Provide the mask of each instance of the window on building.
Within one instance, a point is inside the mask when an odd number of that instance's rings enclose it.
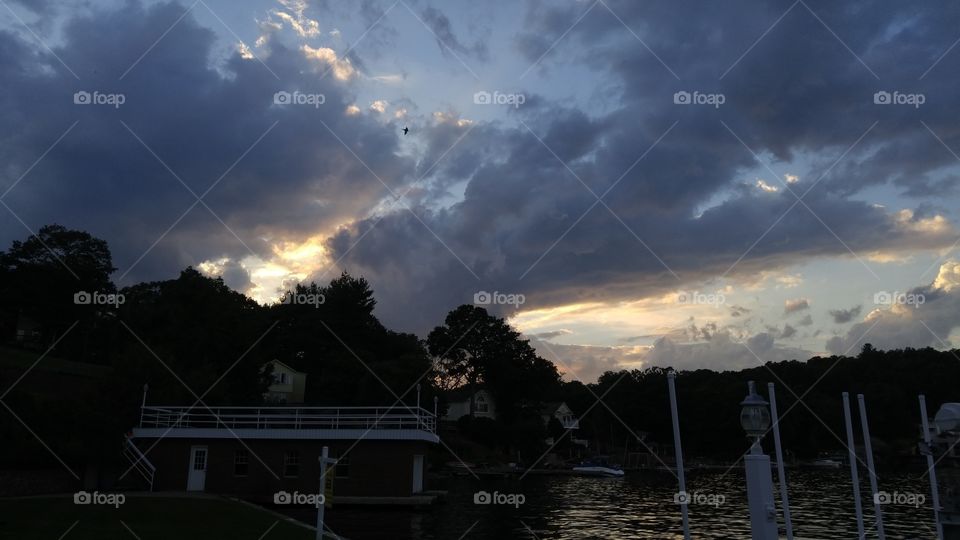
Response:
[[[350,458],[349,454],[337,458],[337,462],[334,468],[335,470],[335,478],[349,478],[350,462]]]
[[[483,396],[478,396],[476,399],[476,412],[482,413],[486,413],[490,410],[488,404]]]
[[[235,451],[234,460],[234,472],[235,476],[248,476],[248,468],[249,458],[246,449],[240,449]]]
[[[285,477],[297,477],[299,474],[299,455],[298,451],[295,450],[291,451],[287,451],[284,455],[284,460],[283,473]]]

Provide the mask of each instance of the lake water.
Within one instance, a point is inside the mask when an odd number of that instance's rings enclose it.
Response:
[[[659,472],[639,472],[620,479],[530,475],[523,479],[458,477],[435,481],[432,487],[450,491],[443,502],[422,510],[394,509],[333,508],[327,512],[327,521],[333,531],[351,540],[564,539],[682,539],[680,510],[673,497],[678,485],[672,474]],[[798,540],[856,538],[856,524],[849,470],[787,470],[795,535]],[[723,471],[689,472],[686,491],[696,495],[698,503],[689,505],[692,538],[737,539],[750,537],[743,469],[736,469],[724,475]],[[880,480],[880,491],[899,494],[900,504],[883,505],[884,522],[887,539],[935,539],[928,485],[919,472],[884,475]],[[526,500],[518,507],[505,504],[474,504],[474,494],[479,490],[505,495],[522,494]],[[872,524],[873,508],[868,482],[862,477],[868,538],[877,538]],[[910,495],[926,498],[918,508],[906,503]]]

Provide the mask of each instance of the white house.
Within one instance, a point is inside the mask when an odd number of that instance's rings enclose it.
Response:
[[[265,401],[276,403],[303,403],[304,399],[305,385],[307,374],[294,369],[276,359],[269,362],[264,366],[264,370],[272,369],[273,382],[268,388],[264,396]]]
[[[496,406],[493,397],[487,390],[481,389],[462,387],[448,393],[448,408],[442,419],[449,421],[455,421],[464,416],[470,415],[471,411],[471,400],[473,400],[473,416],[494,419],[496,418]]]
[[[558,420],[565,430],[571,430],[570,441],[574,444],[587,448],[590,442],[576,437],[576,432],[579,428],[579,419],[569,407],[566,403],[562,402],[547,403],[541,410],[541,416],[548,427],[550,420],[554,418]],[[548,437],[545,442],[549,445],[553,445],[554,441],[553,437]]]
[[[579,429],[579,420],[570,408],[563,402],[547,403],[541,410],[541,415],[545,423],[549,423],[551,418],[556,418],[560,423],[564,429],[573,430]]]

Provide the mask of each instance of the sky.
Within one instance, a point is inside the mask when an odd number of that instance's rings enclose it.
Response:
[[[555,1],[291,0],[86,0],[0,0],[0,247],[54,222],[105,238],[112,248],[118,286],[170,278],[191,265],[266,304],[297,282],[327,281],[344,270],[370,280],[378,302],[375,314],[390,328],[425,336],[455,306],[473,302],[508,320],[571,379],[592,381],[605,370],[649,367],[740,369],[772,361],[857,352],[867,341],[878,348],[955,347],[960,336],[959,126],[960,6],[952,2],[703,1],[559,0]]]

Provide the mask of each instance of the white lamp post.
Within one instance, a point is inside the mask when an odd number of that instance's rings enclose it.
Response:
[[[760,442],[771,425],[771,419],[768,402],[756,393],[755,381],[748,381],[749,393],[741,403],[742,409],[740,418],[742,426],[752,441],[751,452],[744,457],[752,535],[752,540],[778,540],[779,536],[773,492],[770,458],[763,453]]]
[[[143,423],[147,394],[149,387],[146,383],[143,386],[143,393],[141,410],[140,423],[140,427],[144,427]]]

